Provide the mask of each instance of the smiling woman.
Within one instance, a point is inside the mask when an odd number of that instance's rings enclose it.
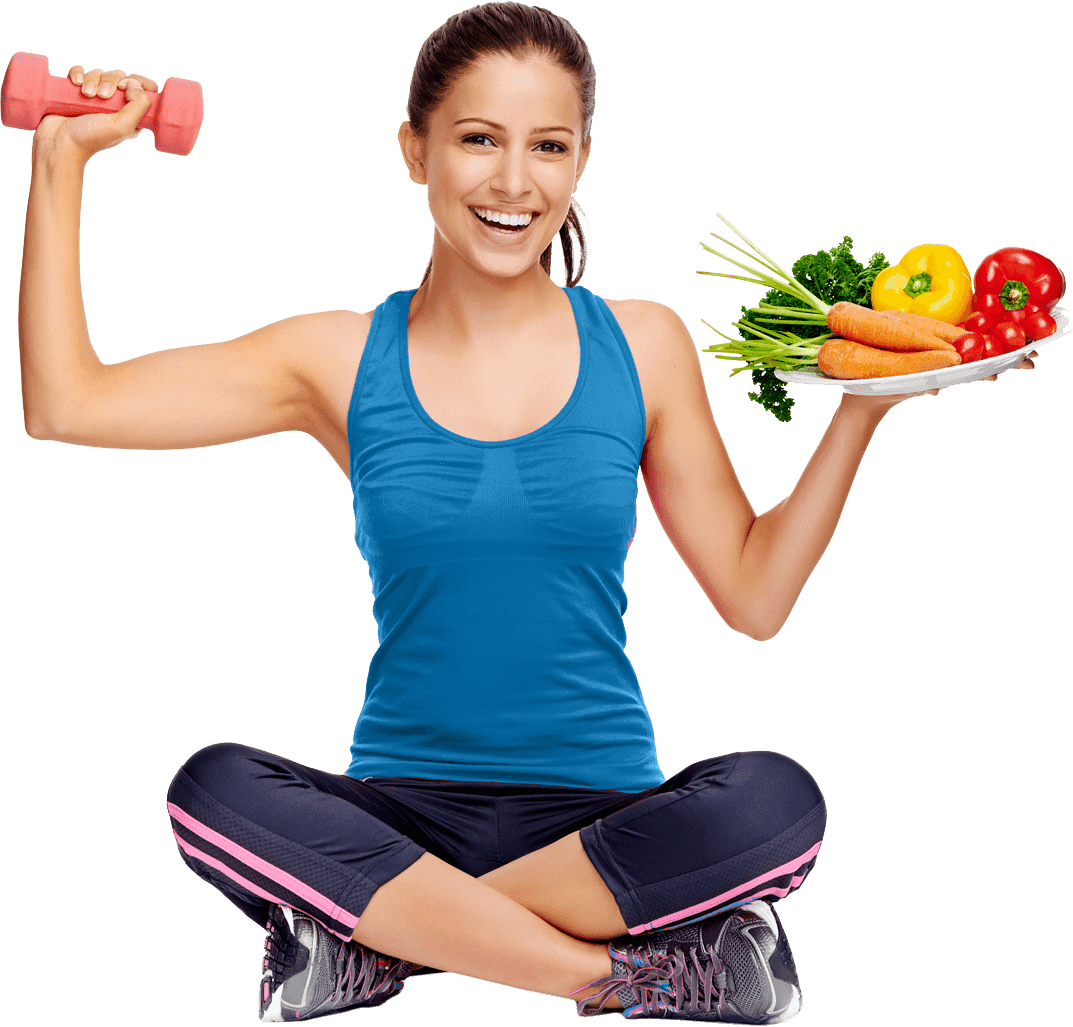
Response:
[[[269,930],[261,1003],[264,1019],[305,1017],[391,998],[410,974],[445,970],[574,999],[580,1015],[623,1006],[647,1016],[663,991],[636,970],[637,961],[664,963],[688,1002],[714,1004],[734,1022],[780,1022],[800,1008],[800,992],[786,937],[770,902],[798,889],[815,863],[826,819],[823,797],[807,770],[775,752],[739,753],[700,760],[667,779],[657,761],[653,729],[634,669],[625,654],[623,566],[636,529],[637,476],[641,469],[668,533],[731,626],[761,638],[789,611],[762,594],[800,588],[801,558],[772,573],[757,548],[741,551],[754,516],[717,438],[689,334],[668,307],[640,301],[610,304],[580,285],[586,254],[573,197],[590,155],[595,74],[587,48],[568,22],[541,8],[490,3],[455,16],[426,40],[416,65],[399,143],[411,180],[424,187],[435,227],[432,257],[419,288],[399,291],[363,317],[361,356],[350,397],[320,403],[323,440],[345,428],[358,543],[371,574],[381,643],[371,663],[346,775],[331,775],[246,746],[212,745],[187,760],[169,790],[169,810],[183,860]],[[836,476],[855,465],[867,419],[848,417]],[[670,943],[686,939],[705,957],[704,981],[674,962]],[[550,279],[551,249],[558,235],[568,276],[565,289]],[[546,811],[540,818],[510,816],[511,800],[525,796]],[[326,395],[347,375],[305,371]],[[306,993],[306,974],[336,982],[331,993]],[[458,830],[467,821],[465,847],[441,844]],[[724,525],[709,542],[706,510]],[[666,408],[661,374],[679,398]],[[779,544],[771,523],[754,536]],[[339,835],[323,834],[325,815],[339,825]],[[816,535],[834,529],[828,514]]]
[[[561,183],[551,190],[559,205],[543,211],[533,207],[505,204],[501,196],[481,196],[486,206],[499,212],[528,211],[547,214],[541,236],[540,266],[550,275],[553,237],[558,231],[567,270],[567,287],[577,284],[586,263],[584,238],[573,199],[564,211],[561,194],[563,169],[572,179],[571,195],[588,159],[595,102],[595,70],[587,47],[569,23],[535,7],[524,17],[539,25],[539,34],[530,30],[524,39],[504,41],[506,18],[498,24],[491,5],[485,5],[486,17],[450,19],[424,46],[414,68],[407,105],[409,118],[398,134],[414,181],[429,184],[429,202],[435,217],[437,183],[420,176],[421,151],[443,144],[448,138],[463,149],[492,151],[480,156],[497,161],[509,159],[516,163],[524,152],[527,166],[534,169],[529,154],[549,165],[536,176],[544,184]],[[531,101],[535,89],[543,110],[553,114],[544,123],[533,126]],[[495,121],[483,115],[492,96],[510,116]],[[577,234],[581,261],[575,277],[570,232]],[[479,163],[458,168],[461,174],[487,175]],[[485,125],[500,136],[472,135],[475,124]],[[421,283],[425,284],[432,272],[436,254],[435,246]],[[523,65],[533,80],[527,83],[519,79]],[[487,236],[494,239],[502,236],[501,230]]]
[[[804,766],[764,749],[704,759],[666,778],[639,682],[626,652],[624,567],[636,530],[638,471],[665,533],[717,612],[732,629],[760,642],[778,633],[832,537],[873,430],[905,396],[845,396],[790,496],[759,517],[742,489],[711,412],[695,342],[673,309],[643,299],[607,300],[582,287],[593,238],[575,194],[591,155],[597,77],[585,42],[566,18],[523,3],[483,3],[449,18],[420,47],[398,143],[411,180],[425,190],[433,231],[431,255],[418,288],[395,291],[370,310],[297,314],[235,339],[145,354],[115,365],[101,362],[88,336],[79,267],[79,215],[87,161],[133,136],[153,80],[76,65],[68,75],[87,92],[130,91],[118,113],[45,117],[35,135],[18,323],[26,422],[30,437],[114,449],[189,449],[291,430],[307,432],[334,457],[352,485],[356,542],[369,567],[378,637],[344,775],[328,773],[243,744],[206,745],[180,766],[166,799],[181,860],[267,931],[258,1009],[264,1022],[298,1021],[395,998],[411,974],[443,971],[576,1000],[583,1014],[620,1007],[631,1016],[779,1024],[803,1008],[797,970],[774,904],[801,886],[818,857],[827,819],[824,797]],[[563,250],[564,287],[550,276],[556,236]]]

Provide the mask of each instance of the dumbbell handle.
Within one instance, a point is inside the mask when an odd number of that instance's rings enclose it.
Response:
[[[97,96],[88,96],[82,93],[79,85],[71,82],[69,78],[62,78],[50,75],[47,81],[46,90],[43,99],[49,113],[72,117],[94,112],[113,113],[122,108],[126,103],[125,91],[118,87],[111,97],[103,99]],[[159,108],[160,94],[149,90],[143,90],[150,101],[150,106],[137,128],[147,128],[155,132]]]
[[[0,109],[3,124],[12,127],[36,129],[44,115],[51,114],[73,117],[95,112],[114,113],[126,104],[125,90],[118,90],[108,99],[85,96],[79,86],[66,77],[60,77],[45,73],[39,76],[19,75],[29,63],[47,60],[39,55],[17,52],[11,59],[3,82]],[[159,149],[184,155],[188,154],[196,141],[202,118],[201,89],[197,82],[170,77],[161,92],[145,91],[151,105],[137,127],[153,131]],[[165,90],[171,90],[176,96],[169,106],[174,108],[162,123],[160,116]],[[34,95],[12,95],[20,90],[28,90]]]

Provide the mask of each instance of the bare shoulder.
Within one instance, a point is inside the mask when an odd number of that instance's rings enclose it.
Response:
[[[357,344],[360,350],[363,346],[372,323],[374,311],[362,313],[346,309],[321,312],[310,316],[317,319],[320,337],[324,345],[317,348],[320,354],[327,357],[341,349],[345,351]]]
[[[328,398],[332,391],[331,385],[339,378],[340,373],[349,363],[360,360],[372,321],[371,315],[348,310],[333,310],[306,315],[306,331],[292,336],[293,348],[291,355],[292,366],[312,391],[318,402]]]
[[[605,300],[627,339],[641,382],[648,419],[648,439],[652,437],[667,399],[667,372],[690,354],[696,359],[694,345],[684,322],[670,307],[658,302],[639,299]]]
[[[308,433],[321,443],[349,478],[349,449],[347,437],[347,416],[355,379],[375,311],[361,313],[350,310],[334,310],[311,315],[315,333],[299,343],[299,349],[294,355],[295,366],[305,385],[309,399]]]
[[[664,371],[678,363],[683,357],[696,356],[696,348],[686,325],[673,309],[656,301],[630,299],[605,301],[614,314],[627,338],[635,361],[641,360],[654,371]]]
[[[605,300],[621,324],[624,317],[634,327],[643,341],[657,341],[669,331],[688,334],[685,324],[672,308],[656,301],[637,299]]]

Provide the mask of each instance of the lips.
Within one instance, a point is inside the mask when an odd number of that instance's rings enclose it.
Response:
[[[482,218],[473,207],[470,207],[471,212],[475,219],[492,231],[497,231],[507,234],[519,234],[523,232],[534,223],[539,216],[537,212],[531,212],[531,218],[528,225],[505,225]]]

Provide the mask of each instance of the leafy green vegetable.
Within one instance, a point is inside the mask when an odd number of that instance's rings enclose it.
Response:
[[[759,392],[749,392],[748,397],[773,413],[777,419],[788,422],[791,418],[790,410],[795,402],[787,393],[784,382],[777,378],[773,370],[769,368],[753,368],[751,375],[754,384],[759,385]]]
[[[870,307],[871,286],[878,274],[890,264],[882,253],[874,253],[866,266],[852,256],[852,239],[847,235],[836,247],[801,256],[792,266],[792,276],[770,260],[724,218],[717,215],[764,260],[760,260],[719,235],[711,234],[747,256],[765,270],[757,270],[701,244],[704,248],[757,277],[710,272],[699,272],[768,286],[768,291],[754,308],[741,307],[742,316],[735,324],[741,341],[714,330],[730,342],[706,348],[719,358],[744,361],[743,366],[731,371],[732,375],[748,368],[759,392],[750,392],[748,397],[773,413],[779,420],[789,421],[793,400],[787,395],[785,383],[776,377],[773,370],[806,370],[817,367],[816,353],[832,334],[827,327],[826,313],[835,302],[846,301]]]
[[[870,259],[868,265],[863,265],[852,256],[852,239],[846,235],[840,243],[832,249],[801,257],[793,266],[793,276],[803,285],[829,304],[845,301],[869,307],[871,290],[875,277],[890,264],[882,253],[874,253]]]

